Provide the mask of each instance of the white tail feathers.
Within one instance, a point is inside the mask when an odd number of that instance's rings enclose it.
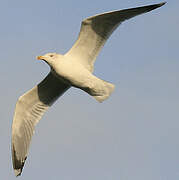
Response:
[[[114,90],[115,86],[112,84],[103,80],[102,81],[103,83],[101,84],[100,82],[101,86],[103,84],[103,85],[100,89],[99,93],[96,94],[98,95],[92,95],[98,102],[102,102],[108,98]]]
[[[114,85],[110,83],[100,79],[93,75],[92,74],[89,78],[88,76],[88,81],[86,81],[85,86],[86,87],[78,87],[83,90],[93,97],[99,102],[102,102],[107,99],[114,90],[115,86]]]

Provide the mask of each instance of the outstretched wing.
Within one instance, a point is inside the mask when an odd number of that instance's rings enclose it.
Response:
[[[82,21],[81,28],[79,35],[77,40],[73,46],[66,54],[67,58],[68,56],[79,61],[88,69],[92,72],[93,70],[93,65],[97,56],[99,53],[100,49],[101,49],[108,38],[117,27],[124,21],[131,18],[144,13],[148,12],[164,5],[166,3],[159,3],[161,4],[157,4],[146,6],[116,11],[106,13],[97,15],[92,17],[90,17]]]
[[[16,105],[14,117],[12,127],[12,154],[13,166],[15,173],[16,176],[20,175],[26,159],[31,139],[34,132],[35,125],[38,123],[44,113],[53,103],[60,96],[70,87],[69,85],[65,84],[58,79],[50,72],[44,80],[38,85],[29,91],[19,98]]]

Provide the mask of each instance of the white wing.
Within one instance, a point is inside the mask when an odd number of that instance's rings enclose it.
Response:
[[[16,176],[20,175],[26,159],[31,139],[31,138],[33,134],[36,123],[38,123],[44,113],[48,108],[48,107],[52,105],[55,100],[65,92],[70,86],[66,84],[65,84],[58,79],[51,73],[49,73],[45,79],[38,85],[26,93],[18,99],[16,106],[15,111],[12,128],[12,154],[13,166]]]
[[[68,56],[81,62],[86,68],[92,72],[93,70],[93,65],[97,56],[99,53],[100,49],[101,49],[108,38],[117,27],[124,21],[131,18],[144,13],[148,12],[164,5],[166,3],[159,3],[161,4],[157,4],[146,6],[116,11],[106,13],[97,15],[92,17],[90,17],[82,21],[81,28],[79,35],[77,40],[73,46],[66,54],[67,58]]]

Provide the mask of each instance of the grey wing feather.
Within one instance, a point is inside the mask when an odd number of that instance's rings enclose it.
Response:
[[[38,123],[44,113],[48,108],[48,107],[52,105],[54,101],[66,91],[70,86],[66,84],[65,84],[58,79],[51,73],[49,73],[45,79],[38,85],[29,91],[19,98],[16,105],[14,117],[12,127],[12,154],[13,166],[15,173],[16,176],[20,175],[26,159],[31,139],[34,132],[35,125]]]
[[[146,6],[128,9],[116,11],[106,13],[97,15],[92,17],[90,17],[82,21],[81,28],[79,35],[77,40],[73,46],[66,54],[66,56],[68,56],[79,61],[88,69],[92,72],[93,70],[93,66],[96,58],[104,44],[109,37],[116,28],[124,21],[131,18],[141,14],[146,13],[159,7],[163,6],[166,3],[159,3],[161,4],[157,4]]]

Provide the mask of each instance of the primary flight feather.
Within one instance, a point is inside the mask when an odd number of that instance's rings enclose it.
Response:
[[[114,89],[114,85],[98,78],[92,74],[95,60],[101,49],[108,38],[112,33],[123,21],[144,13],[148,12],[164,5],[166,3],[161,3],[152,5],[128,9],[110,12],[90,17],[82,21],[80,33],[77,40],[71,49],[64,55],[53,53],[49,53],[43,56],[38,56],[36,59],[43,60],[51,67],[51,71],[43,81],[19,98],[16,105],[12,127],[12,154],[13,166],[16,176],[21,174],[27,156],[30,143],[34,130],[35,126],[49,107],[67,90],[72,86],[83,90],[100,102],[101,102],[108,98]]]

